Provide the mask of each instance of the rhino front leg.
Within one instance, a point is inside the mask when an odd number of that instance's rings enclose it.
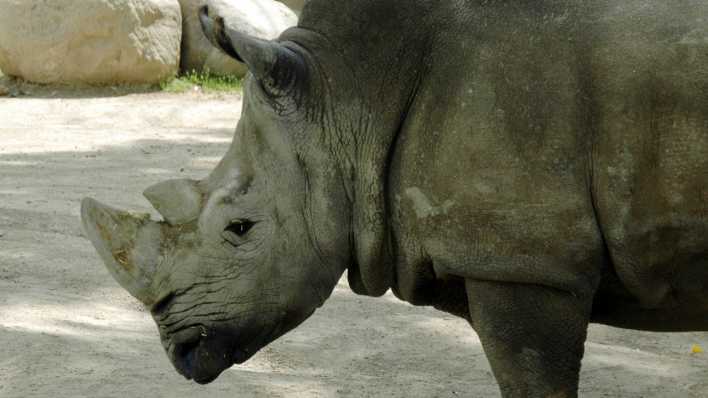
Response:
[[[467,280],[466,287],[469,302],[470,320],[480,339],[504,398],[517,397],[576,397],[580,367],[591,307],[591,299],[583,300],[570,293],[542,286]]]

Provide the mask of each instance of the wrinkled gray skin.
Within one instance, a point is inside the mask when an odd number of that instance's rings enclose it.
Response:
[[[575,396],[588,321],[658,331],[708,330],[708,23],[708,3],[702,0],[668,2],[661,0],[589,1],[427,1],[313,0],[305,7],[298,27],[288,30],[276,42],[263,42],[223,28],[220,18],[205,10],[201,20],[210,39],[227,53],[248,63],[252,74],[245,83],[243,112],[230,150],[209,177],[200,181],[169,181],[147,189],[146,195],[165,219],[159,221],[118,211],[86,198],[81,209],[85,229],[114,276],[132,294],[150,307],[169,357],[182,375],[204,384],[306,319],[328,296],[346,268],[354,292],[379,296],[390,288],[402,299],[417,305],[431,305],[467,319],[479,335],[504,396]]]

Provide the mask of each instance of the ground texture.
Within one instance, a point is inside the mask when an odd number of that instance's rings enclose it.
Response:
[[[0,398],[65,397],[385,397],[493,397],[499,394],[477,338],[466,322],[430,309],[411,307],[389,295],[376,299],[355,296],[342,280],[329,302],[302,326],[266,348],[245,365],[231,368],[209,386],[198,386],[181,378],[172,368],[160,346],[155,326],[146,312],[112,280],[79,227],[79,202],[88,195],[120,207],[147,211],[149,206],[140,194],[147,185],[172,177],[204,177],[226,150],[240,113],[240,99],[237,95],[211,96],[196,93],[173,95],[151,93],[127,95],[113,91],[69,94],[47,90],[30,96],[0,99]],[[708,349],[708,333],[652,334],[592,325],[582,373],[581,397],[708,397],[708,353],[690,354],[693,343]]]

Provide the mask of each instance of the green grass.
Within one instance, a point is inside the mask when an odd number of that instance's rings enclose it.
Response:
[[[195,86],[205,92],[229,92],[240,91],[242,87],[241,79],[233,76],[220,76],[211,74],[207,72],[199,72],[193,71],[164,82],[160,83],[160,89],[166,92],[179,93],[195,90]]]

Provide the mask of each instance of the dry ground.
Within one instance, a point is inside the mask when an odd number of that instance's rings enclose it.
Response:
[[[80,198],[89,195],[122,207],[147,211],[148,205],[139,193],[148,185],[172,177],[204,177],[225,151],[240,113],[239,96],[132,94],[109,92],[61,93],[48,89],[30,96],[0,99],[0,398],[62,397],[436,397],[498,397],[497,389],[477,338],[465,322],[433,310],[409,306],[388,295],[377,300],[353,295],[342,280],[330,301],[305,324],[267,348],[245,365],[231,368],[210,386],[199,386],[186,381],[176,374],[162,352],[151,317],[110,278],[88,241],[83,238],[78,219]],[[708,354],[689,354],[692,343],[708,348],[708,333],[654,334],[592,326],[582,373],[582,397],[708,397]]]

